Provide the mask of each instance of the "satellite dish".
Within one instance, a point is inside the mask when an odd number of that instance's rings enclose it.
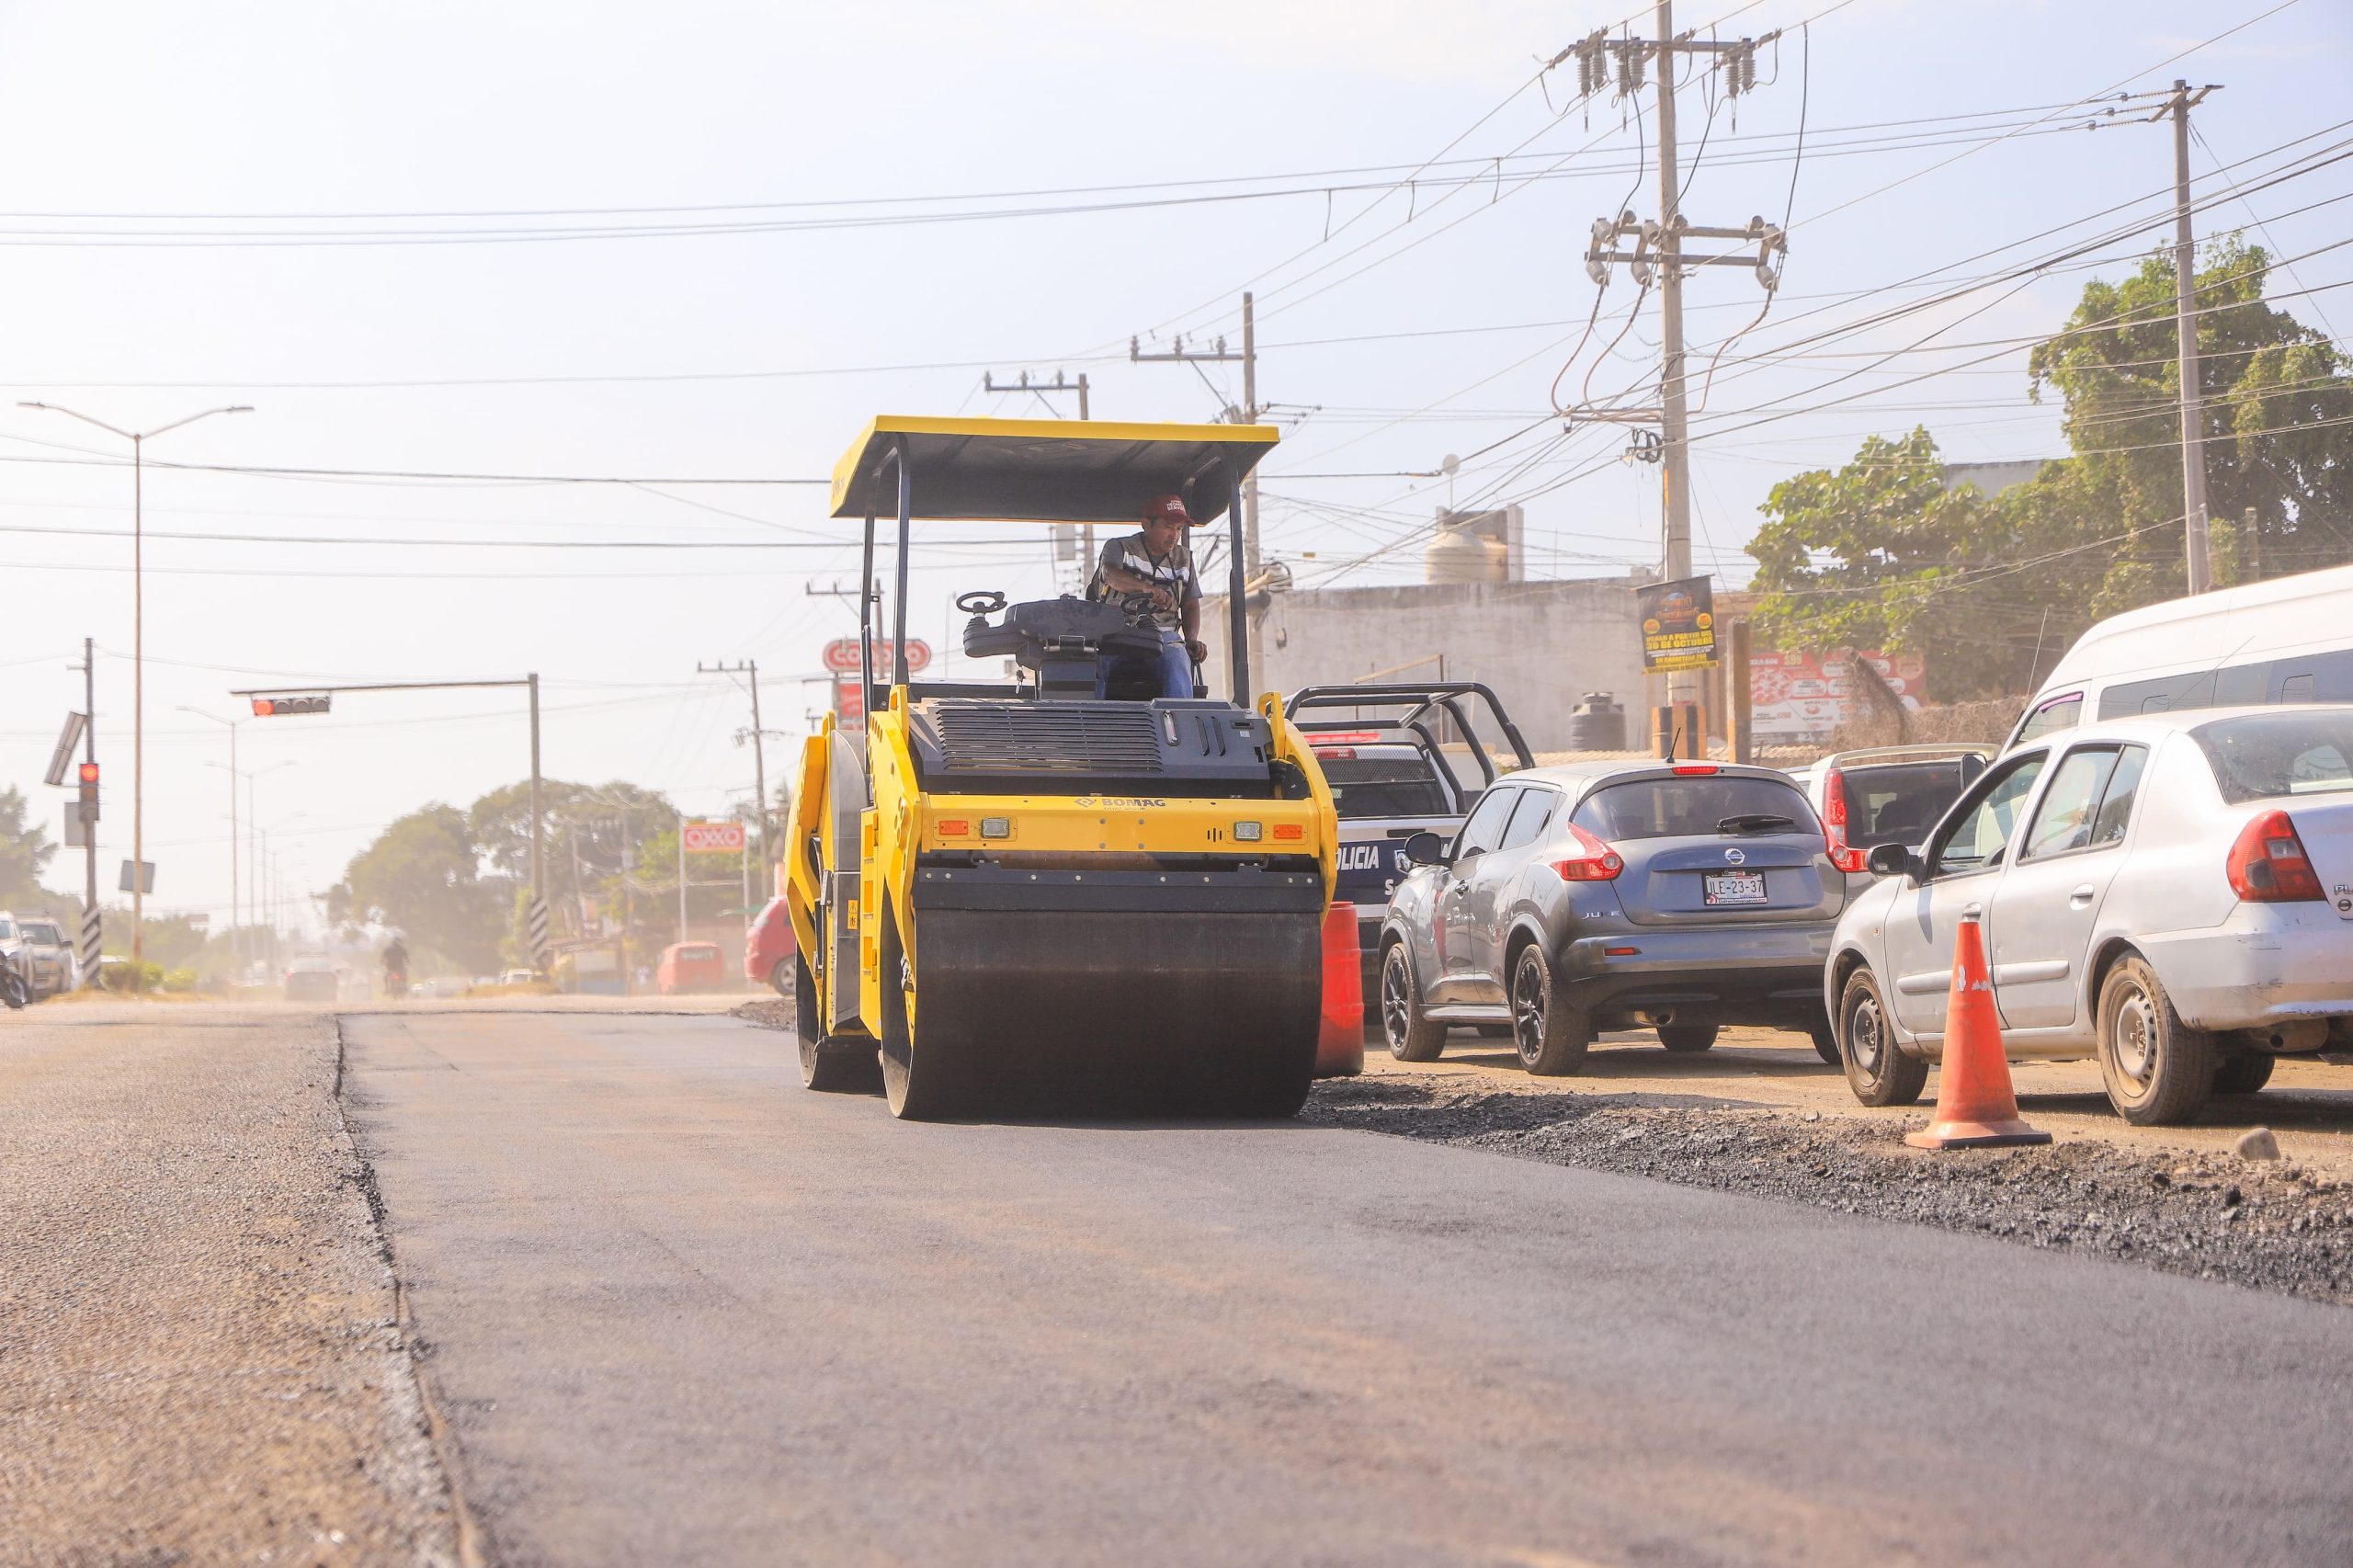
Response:
[[[1450,478],[1460,470],[1461,462],[1459,456],[1449,453],[1441,460],[1440,472]]]

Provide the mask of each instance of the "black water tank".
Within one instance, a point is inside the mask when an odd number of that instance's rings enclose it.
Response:
[[[1574,751],[1621,751],[1626,749],[1625,709],[1614,701],[1611,692],[1586,693],[1573,710],[1568,723],[1568,748]]]

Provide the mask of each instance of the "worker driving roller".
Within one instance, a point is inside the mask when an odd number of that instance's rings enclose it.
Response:
[[[1200,589],[1184,531],[1194,524],[1180,495],[1167,493],[1154,495],[1144,506],[1141,531],[1108,541],[1101,553],[1091,595],[1132,613],[1149,615],[1162,640],[1155,668],[1161,697],[1188,699],[1194,694],[1193,667],[1206,660],[1207,648],[1199,639]],[[1100,654],[1094,696],[1105,699],[1110,680],[1120,666],[1150,663],[1144,655],[1108,649]]]

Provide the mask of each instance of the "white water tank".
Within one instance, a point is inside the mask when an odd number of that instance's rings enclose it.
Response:
[[[1500,584],[1509,580],[1507,550],[1504,544],[1468,526],[1457,526],[1451,517],[1442,517],[1436,535],[1424,551],[1425,581],[1429,584]]]

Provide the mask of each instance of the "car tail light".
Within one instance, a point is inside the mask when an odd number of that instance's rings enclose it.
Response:
[[[2244,902],[2290,902],[2321,901],[2325,896],[2317,875],[2287,812],[2275,809],[2249,821],[2231,847],[2225,869],[2233,890]]]
[[[1670,771],[1676,776],[1713,776],[1721,770],[1715,764],[1688,764],[1674,766]]]
[[[1623,869],[1623,859],[1609,844],[1572,823],[1567,829],[1583,854],[1578,857],[1551,862],[1552,869],[1566,881],[1613,881]]]
[[[1846,834],[1848,818],[1842,771],[1834,768],[1827,773],[1824,783],[1823,818],[1826,852],[1835,868],[1843,872],[1857,873],[1867,870],[1866,851],[1848,846]]]
[[[1357,753],[1352,746],[1319,746],[1314,748],[1314,755],[1321,760],[1355,760]]]

